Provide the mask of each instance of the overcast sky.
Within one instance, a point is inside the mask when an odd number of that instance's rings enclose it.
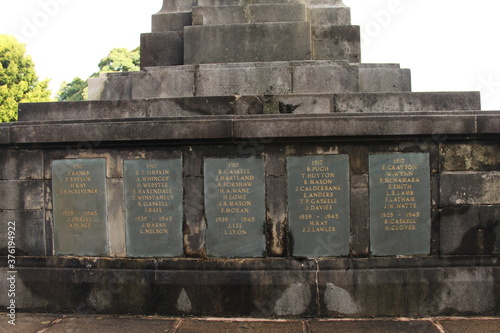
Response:
[[[457,91],[480,90],[482,94],[482,105],[485,110],[500,110],[500,44],[498,37],[500,30],[500,1],[486,0],[343,0],[351,8],[353,24],[362,26],[362,61],[368,63],[400,63],[402,67],[412,69],[413,91]],[[56,91],[63,80],[70,81],[77,76],[85,79],[97,70],[97,64],[112,48],[121,47],[132,49],[140,45],[140,33],[151,32],[151,15],[159,11],[163,0],[0,0],[0,33],[12,34],[27,45],[28,53],[33,57],[38,75],[42,78],[51,78],[51,88]]]

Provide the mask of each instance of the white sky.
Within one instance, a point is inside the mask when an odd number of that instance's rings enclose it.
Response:
[[[353,24],[361,26],[363,36],[362,61],[368,63],[400,63],[402,67],[412,69],[413,91],[458,91],[481,90],[483,110],[500,110],[500,21],[498,17],[500,1],[489,0],[343,0],[351,8]],[[53,91],[57,91],[62,81],[70,81],[77,76],[85,79],[97,70],[97,64],[112,48],[121,47],[132,49],[140,45],[140,34],[151,32],[151,15],[159,11],[163,0],[0,0],[0,33],[12,34],[27,45],[28,53],[33,57],[38,75],[42,78],[50,78]]]

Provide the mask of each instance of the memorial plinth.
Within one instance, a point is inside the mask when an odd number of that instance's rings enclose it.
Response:
[[[500,315],[499,281],[500,227],[500,112],[481,110],[479,92],[411,92],[410,70],[395,64],[365,64],[361,62],[360,28],[351,25],[350,10],[339,0],[165,0],[161,11],[152,17],[152,32],[141,36],[141,72],[103,74],[89,81],[89,102],[20,104],[19,123],[0,124],[0,221],[16,221],[16,266],[19,282],[18,310],[33,311],[187,316],[302,317],[378,317],[397,316]],[[0,248],[2,265],[8,262],[8,247]],[[9,239],[6,227],[0,231],[1,240]],[[0,306],[7,306],[6,294],[0,294]],[[0,285],[6,284],[4,267]]]

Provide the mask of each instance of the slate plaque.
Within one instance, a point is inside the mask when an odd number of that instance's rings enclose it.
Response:
[[[168,160],[124,160],[125,213],[126,225],[126,242],[127,256],[134,257],[181,257],[183,253],[183,235],[182,231],[183,219],[183,197],[182,174],[182,159],[170,159]]]
[[[265,218],[265,192],[264,169],[264,159],[259,157],[250,158],[207,158],[204,163],[205,199],[205,209],[207,222],[206,243],[208,255],[214,257],[263,257],[266,247],[264,230]]]
[[[107,217],[106,194],[106,170],[105,159],[68,159],[52,161],[53,211],[55,242],[55,252],[59,255],[102,256],[108,255]]]
[[[429,153],[392,153],[390,154],[374,154],[369,156],[370,188],[370,223],[371,251],[373,255],[383,256],[388,255],[399,255],[430,254],[430,230],[431,226],[430,209],[430,178]]]
[[[349,197],[349,164],[347,155],[317,155],[313,156],[292,156],[287,158],[288,198],[288,212],[289,228],[293,244],[293,255],[303,257],[316,257],[345,256],[349,254],[350,224]]]

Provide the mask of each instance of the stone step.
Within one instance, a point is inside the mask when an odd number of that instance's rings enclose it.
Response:
[[[351,64],[347,62],[323,61],[293,61],[291,62],[209,64],[146,68],[141,72],[128,73],[121,75],[114,74],[95,79],[89,80],[89,96],[92,100],[107,99],[121,99],[164,98],[203,96],[266,95],[309,94],[320,94],[370,92],[406,92],[411,90],[411,74],[409,69],[402,69],[396,64]]]
[[[204,7],[193,7],[193,25],[210,25],[229,24],[246,23],[275,22],[306,21],[306,16],[305,5],[298,3],[274,3],[270,4],[260,4],[240,6]]]
[[[355,93],[333,94],[310,94],[262,96],[223,96],[170,98],[158,99],[91,101],[87,102],[39,103],[21,104],[19,115],[19,122],[54,121],[65,121],[109,119],[130,119],[193,116],[224,115],[279,114],[317,114],[340,113],[428,112],[443,111],[469,111],[480,110],[480,92],[419,92],[417,93]]]
[[[307,7],[308,20],[311,22],[312,26],[329,25],[351,25],[351,11],[349,7],[334,7],[325,5],[323,6]]]
[[[361,63],[361,51],[360,26],[343,25],[337,26],[319,25],[321,26],[312,26],[313,59],[316,60],[346,60],[351,63]]]
[[[163,4],[162,8],[159,13],[165,13],[182,12],[186,12],[191,11],[193,7],[197,5],[198,0],[163,0]]]
[[[303,3],[303,0],[198,0],[197,6],[228,6],[241,5],[264,4],[272,4],[279,3],[283,4],[298,3]]]
[[[182,65],[184,62],[184,35],[183,31],[172,31],[170,32],[162,32],[142,34],[141,37],[141,68],[153,66],[163,66]]]
[[[152,16],[152,32],[154,33],[172,31],[181,31],[185,28],[183,27],[192,25],[192,12],[176,12],[174,13],[159,13]]]
[[[299,60],[311,60],[311,43],[310,39],[311,29],[309,22],[280,22],[278,23],[237,24],[206,26],[191,26],[184,29],[185,46],[184,51],[184,60],[186,64],[252,62],[256,61],[265,62]]]

